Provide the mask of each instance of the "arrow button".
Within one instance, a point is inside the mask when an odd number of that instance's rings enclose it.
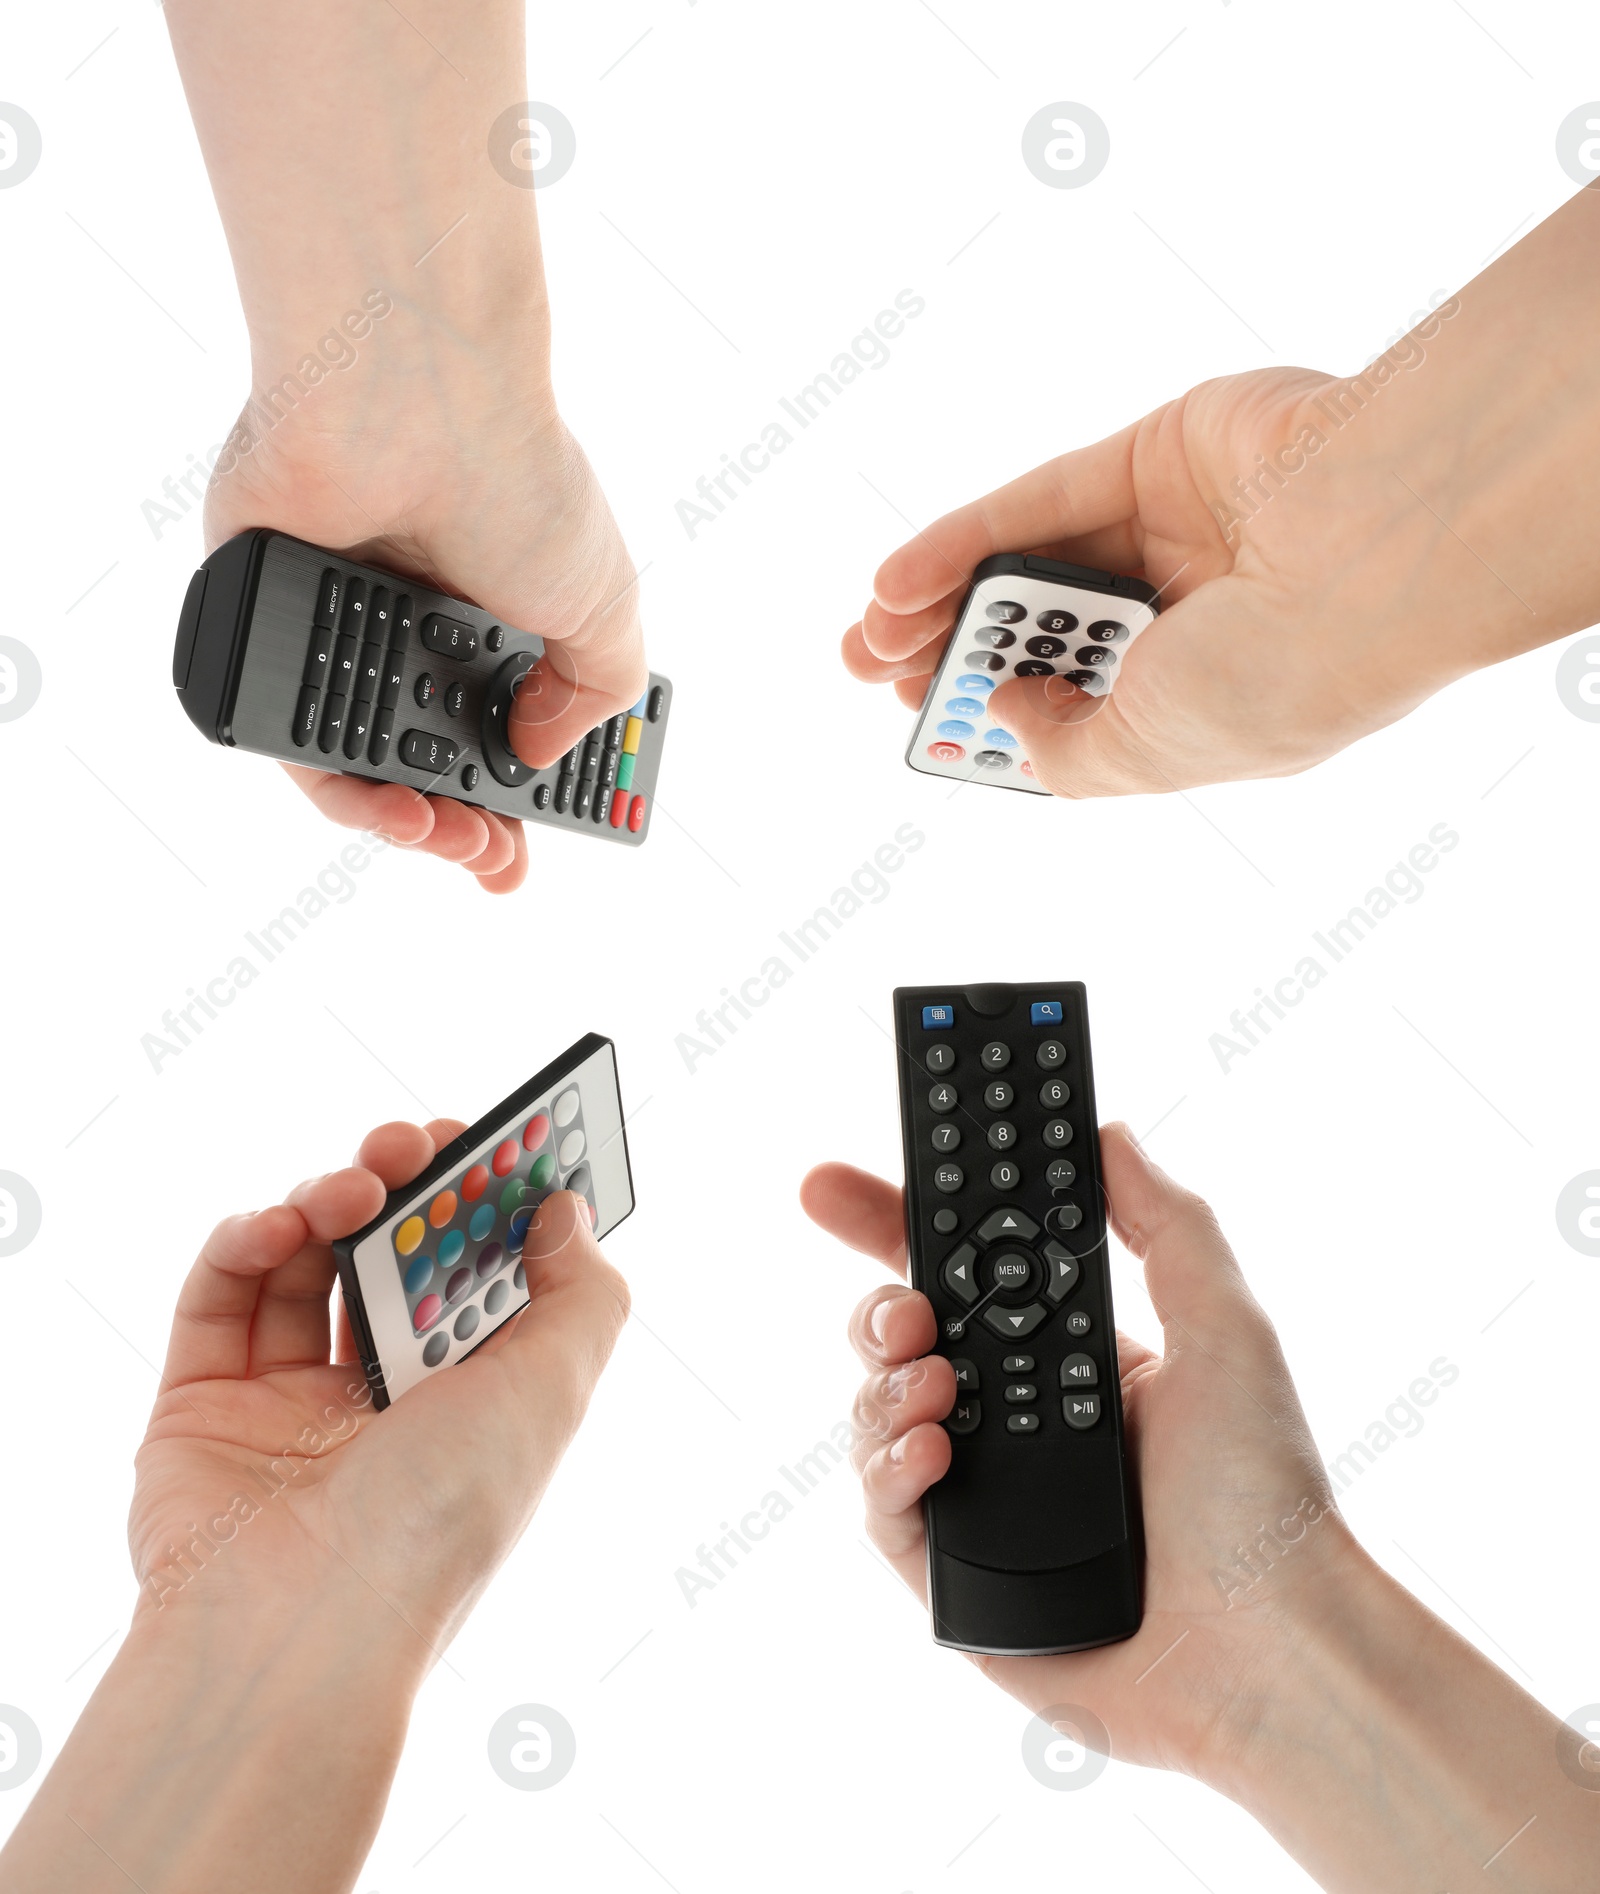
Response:
[[[943,1268],[942,1277],[945,1288],[962,1303],[969,1306],[978,1300],[979,1292],[976,1276],[977,1252],[972,1243],[962,1243],[947,1259]]]
[[[1005,1309],[992,1305],[984,1311],[982,1319],[993,1333],[1007,1340],[1020,1339],[1032,1334],[1046,1319],[1047,1312],[1042,1304],[1032,1303],[1018,1309]]]
[[[1012,1205],[992,1211],[979,1227],[977,1237],[980,1242],[989,1243],[1004,1236],[1026,1242],[1037,1236],[1040,1227],[1024,1212]]]

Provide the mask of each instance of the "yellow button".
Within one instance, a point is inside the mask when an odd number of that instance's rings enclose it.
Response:
[[[409,1256],[420,1246],[426,1232],[426,1227],[421,1217],[414,1215],[404,1220],[395,1232],[394,1242],[397,1252],[402,1256]]]
[[[637,717],[630,716],[627,721],[622,748],[623,754],[637,754],[643,727],[642,720]]]

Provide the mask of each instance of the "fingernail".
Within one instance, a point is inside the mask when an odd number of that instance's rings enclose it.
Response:
[[[889,1376],[885,1385],[885,1399],[891,1404],[899,1404],[905,1399],[908,1393],[922,1382],[926,1373],[925,1364],[918,1362],[896,1370]]]
[[[869,1316],[869,1328],[874,1340],[881,1346],[885,1346],[885,1336],[884,1331],[893,1298],[887,1298],[874,1305]]]
[[[900,1465],[904,1462],[907,1450],[907,1437],[903,1436],[894,1441],[888,1449],[888,1457],[890,1462],[896,1465]]]

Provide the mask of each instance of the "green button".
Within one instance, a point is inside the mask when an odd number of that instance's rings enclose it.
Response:
[[[536,1158],[531,1168],[528,1181],[534,1189],[544,1189],[554,1177],[556,1167],[554,1156],[547,1152]]]
[[[632,787],[636,758],[631,754],[624,754],[620,757],[616,780],[616,788],[620,790],[628,790]]]
[[[503,1215],[510,1216],[520,1207],[527,1193],[528,1186],[525,1180],[513,1177],[505,1185],[499,1198],[499,1209]]]

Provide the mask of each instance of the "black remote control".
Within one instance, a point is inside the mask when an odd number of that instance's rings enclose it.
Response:
[[[189,719],[213,742],[317,768],[413,786],[513,817],[549,823],[637,846],[647,834],[672,687],[654,674],[638,703],[594,729],[555,764],[534,771],[513,752],[505,734],[513,697],[544,648],[543,639],[499,624],[480,609],[413,581],[267,529],[250,529],[219,547],[195,574],[185,599],[174,651],[173,681]]]
[[[894,996],[906,1178],[905,1207],[911,1282],[931,1300],[940,1324],[940,1348],[955,1368],[958,1398],[945,1424],[952,1438],[952,1465],[925,1501],[930,1599],[935,1641],[962,1650],[1021,1656],[1075,1651],[1131,1637],[1139,1628],[1142,1533],[1126,1457],[1085,993],[1081,982],[897,989]]]

